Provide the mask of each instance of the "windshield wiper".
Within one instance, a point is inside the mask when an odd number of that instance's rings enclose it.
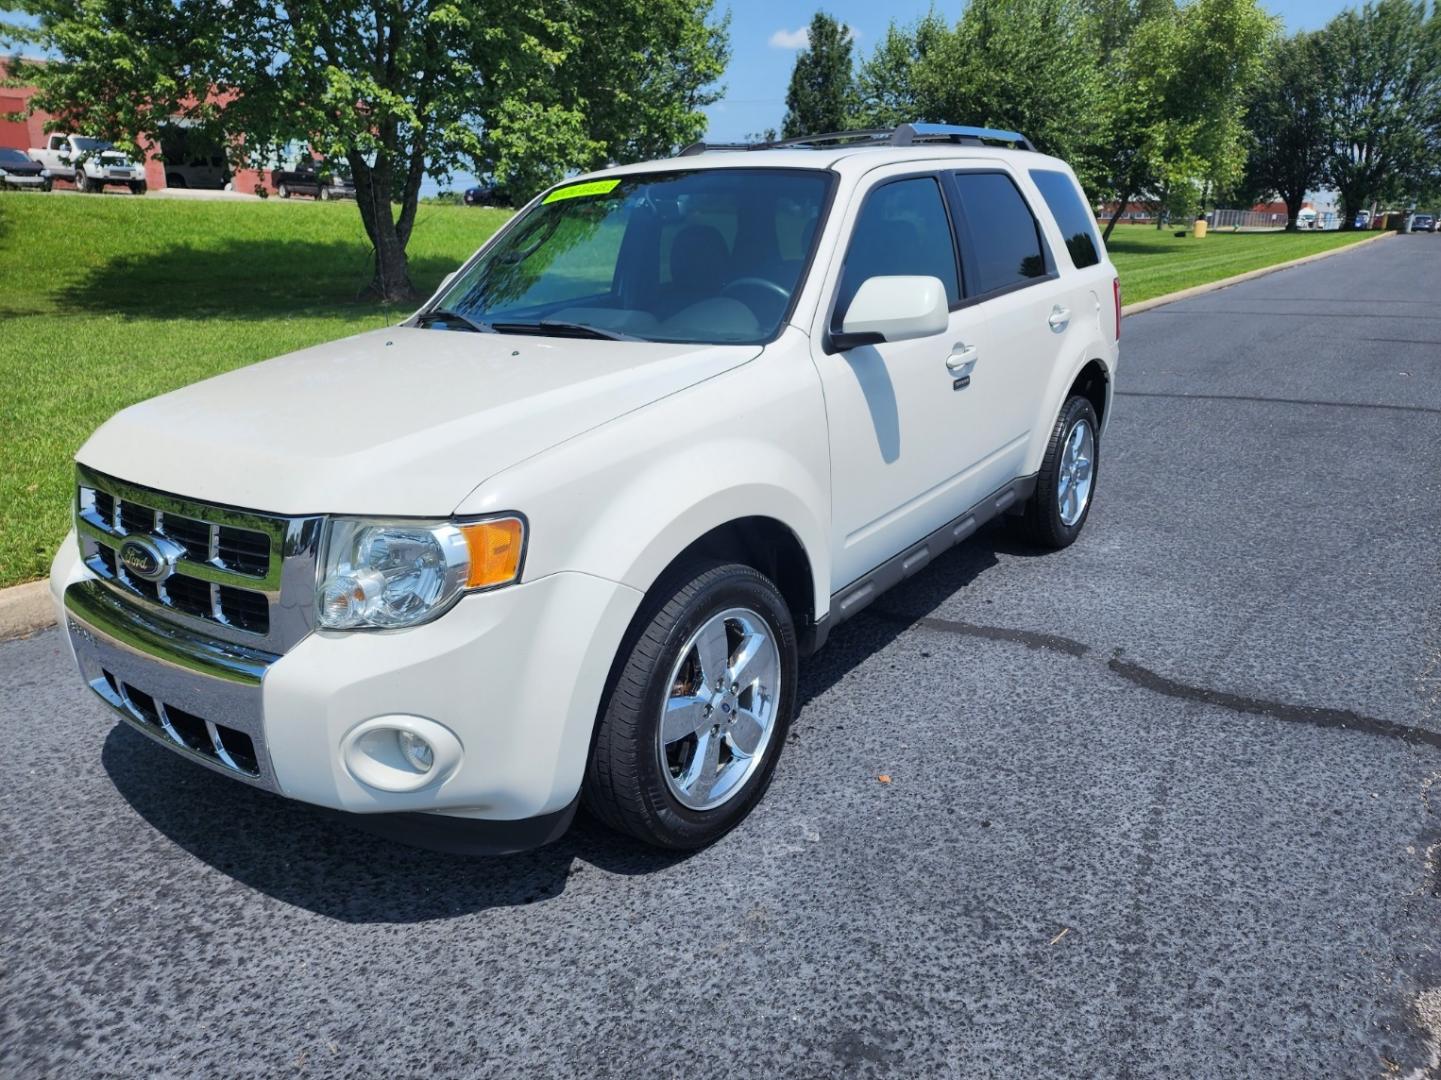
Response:
[[[555,320],[541,320],[534,322],[497,322],[490,325],[494,331],[502,333],[537,334],[600,339],[618,341],[633,341],[642,340],[634,336],[587,324]]]
[[[471,332],[484,333],[495,332],[488,324],[478,323],[459,313],[448,309],[434,308],[421,313],[416,318],[417,325],[424,325],[434,322],[445,322],[457,324]]]

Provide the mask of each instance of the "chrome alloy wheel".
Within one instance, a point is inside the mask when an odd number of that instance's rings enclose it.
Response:
[[[669,678],[670,694],[663,705],[658,732],[659,761],[672,795],[687,808],[701,812],[721,806],[742,789],[763,760],[774,729],[781,680],[780,654],[772,629],[758,613],[746,608],[732,608],[714,615],[700,627],[683,648]]]
[[[1094,473],[1095,439],[1091,426],[1087,420],[1081,419],[1075,423],[1066,439],[1058,471],[1057,498],[1059,515],[1063,524],[1069,529],[1079,521],[1088,504],[1092,489]]]

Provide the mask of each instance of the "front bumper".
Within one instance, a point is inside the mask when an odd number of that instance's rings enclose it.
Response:
[[[291,798],[348,813],[378,815],[430,813],[488,822],[567,817],[579,790],[594,720],[609,669],[642,595],[634,589],[586,574],[565,572],[493,592],[468,595],[443,617],[422,626],[391,632],[314,632],[282,656],[197,637],[115,595],[80,562],[73,534],[56,555],[50,587],[83,678],[110,711],[148,737],[216,771]],[[415,791],[385,791],[365,784],[348,767],[342,747],[351,731],[368,720],[391,716],[424,718],[451,731],[463,750],[452,768]]]
[[[37,175],[17,175],[8,173],[0,179],[0,185],[8,186],[31,187],[43,186],[47,178]]]

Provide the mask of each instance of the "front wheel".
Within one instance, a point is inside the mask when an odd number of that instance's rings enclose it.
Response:
[[[144,195],[147,191],[147,183],[144,181],[139,181],[131,184],[130,189],[134,195]]]
[[[787,605],[774,584],[757,570],[734,563],[700,568],[678,588],[664,585],[643,611],[604,702],[583,787],[584,804],[597,818],[654,846],[676,850],[696,849],[714,841],[739,823],[760,799],[769,784],[794,711],[797,659],[794,624]]]
[[[292,196],[290,190],[287,184],[282,183],[277,186],[277,193],[280,198],[284,199],[288,199]]]
[[[83,193],[90,193],[95,189],[83,169],[77,168],[74,175],[74,183],[78,192]]]
[[[328,187],[323,186],[319,190],[318,195],[319,201],[330,201],[331,197],[331,193]]]
[[[1054,425],[1038,477],[1036,489],[1023,514],[1022,527],[1028,539],[1043,547],[1062,550],[1076,540],[1087,520],[1098,474],[1099,456],[1099,422],[1092,402],[1079,395],[1073,395],[1066,400]]]

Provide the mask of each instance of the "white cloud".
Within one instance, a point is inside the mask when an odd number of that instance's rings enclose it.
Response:
[[[809,42],[808,28],[804,26],[796,30],[792,31],[782,28],[775,31],[769,38],[769,45],[774,48],[785,49],[800,49],[806,47]]]
[[[770,47],[779,49],[796,50],[809,46],[809,38],[808,27],[803,26],[793,31],[782,28],[774,31],[768,40]],[[846,27],[851,41],[855,43],[860,37],[860,31],[853,27]]]

